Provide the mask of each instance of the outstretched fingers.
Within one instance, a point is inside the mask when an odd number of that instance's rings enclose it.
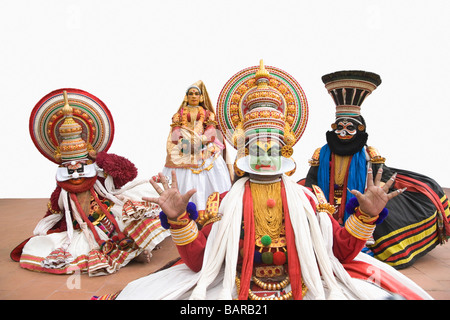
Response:
[[[395,179],[397,175],[397,173],[394,173],[388,181],[384,184],[383,189],[387,194],[389,190],[391,188],[395,181]]]
[[[165,191],[166,190],[170,188],[168,184],[168,182],[166,176],[161,173],[159,173],[161,183],[163,186]]]
[[[379,186],[381,181],[383,170],[382,168],[379,168],[375,177],[374,184],[375,186]]]
[[[188,191],[183,195],[182,194],[183,202],[184,200],[187,204],[188,203],[191,197],[196,193],[196,189],[192,189]]]
[[[367,172],[367,187],[373,186],[374,184],[373,176],[373,172],[372,168],[369,168]]]
[[[159,206],[160,202],[159,204],[159,198],[149,197],[142,197],[142,200],[158,204]]]
[[[390,200],[395,197],[399,195],[404,192],[407,188],[406,187],[402,189],[398,189],[388,194],[387,195],[389,200]]]
[[[172,188],[174,188],[178,189],[177,180],[176,174],[175,170],[173,170],[171,171],[172,181],[172,185],[171,183]]]
[[[364,194],[363,194],[357,190],[351,190],[349,189],[347,190],[357,198],[360,203],[363,198],[364,196]]]
[[[149,180],[150,183],[158,194],[161,195],[161,194],[164,190],[152,179]]]

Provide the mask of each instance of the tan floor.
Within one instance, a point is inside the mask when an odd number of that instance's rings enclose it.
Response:
[[[29,271],[21,268],[18,263],[11,260],[9,255],[11,250],[18,244],[30,236],[34,228],[45,210],[48,199],[0,199],[0,233],[1,237],[0,258],[0,300],[87,300],[96,295],[110,294],[122,289],[128,282],[146,275],[162,267],[168,262],[177,257],[177,251],[169,237],[161,243],[161,249],[154,251],[151,263],[147,264],[143,263],[132,262],[115,274],[107,276],[95,277],[90,277],[86,275],[53,275]],[[446,243],[445,245],[439,246],[416,262],[413,266],[400,271],[422,286],[434,299],[445,300],[450,299],[450,244]],[[446,193],[450,196],[450,189],[446,189]]]

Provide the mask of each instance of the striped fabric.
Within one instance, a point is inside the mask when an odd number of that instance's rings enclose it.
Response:
[[[395,230],[381,237],[375,239],[375,243],[369,247],[376,258],[381,260],[396,268],[404,268],[410,265],[416,260],[443,242],[441,233],[444,228],[442,219],[448,220],[450,216],[449,202],[447,196],[443,195],[440,199],[444,213],[440,213],[437,209],[435,213],[426,219],[420,221]]]
[[[127,235],[133,239],[138,247],[143,249],[147,248],[151,250],[159,243],[163,240],[170,235],[169,231],[161,227],[161,224],[159,218],[154,219],[150,218],[146,218],[141,220],[135,220],[128,224],[124,231]]]
[[[22,254],[20,261],[20,266],[23,268],[39,272],[44,272],[54,274],[72,274],[77,270],[83,273],[88,271],[88,255],[82,255],[78,256],[75,260],[66,266],[65,267],[56,269],[43,267],[40,262],[44,260],[44,257],[39,257],[31,255]]]
[[[437,225],[438,221],[437,212],[433,215],[425,220],[419,222],[394,231],[376,240],[374,244],[370,246],[375,258],[383,261],[392,266],[408,266],[414,260],[422,256],[435,247],[439,243],[439,239],[437,229]]]

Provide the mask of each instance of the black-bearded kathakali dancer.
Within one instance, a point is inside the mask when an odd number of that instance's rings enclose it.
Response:
[[[195,213],[190,206],[189,200],[195,189],[183,194],[177,189],[177,173],[173,172],[170,186],[164,174],[160,174],[162,186],[151,182],[160,197],[143,197],[162,206],[160,216],[165,216],[163,224],[170,232],[179,252],[181,259],[170,267],[131,282],[113,298],[119,299],[246,299],[265,300],[309,299],[386,299],[398,294],[407,299],[431,299],[429,295],[412,281],[393,268],[361,252],[387,202],[400,193],[387,193],[392,181],[381,187],[379,183],[380,173],[375,173],[377,179],[371,182],[364,193],[354,191],[359,203],[345,225],[341,227],[333,217],[334,207],[326,201],[319,188],[311,191],[290,178],[296,167],[293,157],[293,147],[304,132],[308,116],[308,107],[305,94],[297,81],[283,70],[267,66],[261,61],[259,66],[249,67],[232,76],[220,93],[217,106],[219,125],[227,141],[237,149],[236,174],[238,178],[228,192],[211,194],[207,202],[205,219],[194,222]]]
[[[322,79],[336,106],[335,120],[330,131],[326,132],[326,143],[323,147],[316,149],[310,161],[310,169],[306,178],[299,182],[309,187],[316,185],[320,187],[329,203],[335,206],[334,218],[340,225],[345,225],[359,202],[349,190],[364,192],[369,181],[366,170],[371,169],[375,172],[382,170],[381,184],[390,183],[390,192],[400,192],[401,194],[388,202],[380,217],[376,221],[373,236],[368,242],[363,251],[398,269],[408,267],[439,244],[445,243],[450,235],[449,218],[450,214],[447,196],[437,182],[431,178],[418,173],[387,166],[385,158],[379,153],[377,148],[368,145],[368,135],[365,120],[361,114],[362,103],[381,83],[380,75],[370,72],[349,70],[336,72],[324,75]]]
[[[214,192],[222,193],[229,190],[231,186],[231,174],[226,162],[226,146],[222,134],[218,128],[215,112],[204,82],[200,80],[187,88],[183,101],[177,111],[173,116],[169,135],[167,141],[167,153],[165,166],[162,171],[164,175],[170,179],[172,170],[176,171],[179,191],[185,193],[194,187],[197,191],[192,197],[191,202],[195,205],[200,219],[204,213],[208,196]],[[154,180],[159,181],[158,175]]]
[[[30,134],[37,149],[48,159],[58,165],[56,172],[56,188],[51,195],[44,217],[39,221],[31,237],[25,240],[11,252],[11,259],[20,262],[21,267],[30,270],[55,274],[87,273],[91,276],[107,275],[114,273],[134,259],[150,263],[151,253],[170,233],[162,227],[159,218],[159,205],[142,200],[142,193],[154,192],[147,180],[136,180],[138,170],[133,163],[124,157],[107,152],[113,140],[115,130],[113,119],[109,110],[102,101],[90,93],[77,89],[58,89],[44,96],[36,105],[32,111],[29,123]],[[148,186],[146,191],[144,183]]]

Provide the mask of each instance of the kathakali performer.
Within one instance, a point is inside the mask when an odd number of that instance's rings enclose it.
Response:
[[[407,267],[438,245],[446,242],[450,234],[449,218],[450,214],[448,198],[435,180],[421,174],[401,169],[389,167],[385,164],[386,159],[380,155],[377,149],[367,144],[368,138],[366,123],[361,113],[361,104],[381,83],[381,76],[370,72],[349,70],[336,72],[324,75],[322,79],[336,106],[336,114],[332,129],[326,133],[326,143],[323,147],[316,149],[310,161],[311,167],[306,178],[299,182],[308,186],[317,185],[323,190],[327,199],[336,209],[333,215],[340,225],[344,225],[357,204],[355,197],[348,190],[357,190],[363,193],[368,183],[367,171],[370,167],[374,172],[383,169],[381,184],[390,182],[392,175],[396,176],[395,181],[391,186],[390,191],[401,190],[402,194],[388,202],[384,214],[385,218],[378,221],[375,230],[364,251],[398,269]]]
[[[398,192],[388,193],[387,189],[394,181],[389,182],[382,188],[377,181],[370,183],[364,194],[355,191],[359,204],[342,228],[332,216],[334,207],[327,203],[319,188],[310,190],[289,178],[295,168],[292,148],[304,131],[308,115],[308,108],[304,92],[294,78],[278,68],[265,66],[261,60],[260,65],[244,69],[229,80],[221,92],[217,108],[220,126],[226,138],[237,150],[239,159],[235,162],[238,178],[228,192],[211,194],[206,205],[206,218],[195,224],[195,211],[191,209],[189,199],[196,190],[191,190],[184,194],[178,190],[176,173],[172,173],[172,184],[160,173],[163,188],[152,182],[159,197],[143,198],[161,204],[162,225],[169,229],[182,259],[171,267],[129,283],[115,298],[120,299],[277,299],[386,299],[397,293],[407,299],[430,299],[429,295],[409,279],[393,268],[361,252],[388,200],[396,196]]]
[[[56,172],[56,187],[49,200],[45,216],[39,221],[34,231],[34,235],[17,246],[11,253],[11,259],[20,262],[21,267],[35,271],[57,274],[70,274],[76,272],[86,272],[91,276],[107,275],[117,271],[133,259],[149,262],[152,250],[171,233],[162,227],[159,218],[160,207],[156,204],[143,201],[141,187],[145,181],[149,188],[148,180],[136,181],[137,169],[134,164],[124,157],[107,153],[114,136],[114,123],[110,112],[102,101],[90,93],[77,89],[59,89],[48,94],[37,103],[30,116],[30,134],[35,145],[44,156],[58,165]]]
[[[200,80],[187,88],[182,104],[172,118],[171,130],[167,140],[167,151],[166,162],[162,172],[166,176],[170,178],[172,169],[176,171],[180,192],[185,193],[194,187],[197,191],[190,199],[196,206],[200,216],[204,213],[207,197],[215,191],[220,193],[228,191],[231,186],[231,176],[225,160],[225,145],[222,133],[218,130],[216,116],[204,82]]]

